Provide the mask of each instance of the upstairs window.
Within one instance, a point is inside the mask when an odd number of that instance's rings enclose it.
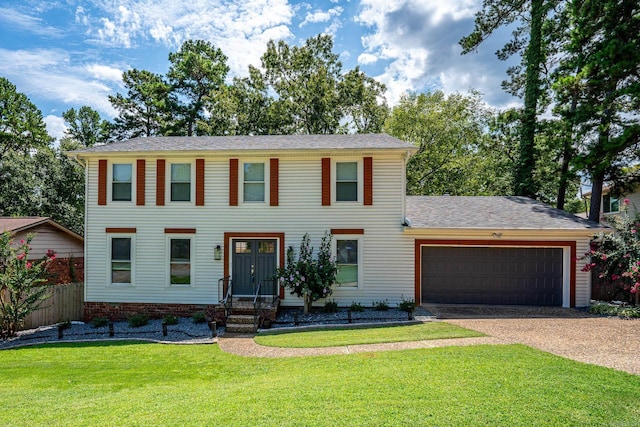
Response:
[[[132,201],[132,164],[112,164],[112,201]]]
[[[244,163],[243,176],[243,202],[265,202],[265,167],[264,163]]]
[[[619,199],[608,194],[603,196],[603,212],[606,213],[615,213],[619,212]]]
[[[173,163],[171,166],[171,201],[191,201],[191,163]]]
[[[336,162],[336,201],[358,201],[358,162]]]

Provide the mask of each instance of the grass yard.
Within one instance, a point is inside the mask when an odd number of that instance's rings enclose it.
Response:
[[[303,348],[336,346],[424,340],[430,340],[448,338],[463,338],[484,336],[484,334],[444,322],[426,322],[428,323],[394,326],[341,329],[331,329],[300,332],[294,332],[280,333],[276,332],[256,336],[255,340],[258,344],[275,347]]]
[[[521,345],[453,347],[333,356],[269,359],[238,357],[221,352],[217,345],[182,346],[123,342],[61,344],[0,351],[1,380],[0,395],[0,425],[66,425],[112,426],[117,425],[241,425],[245,426],[358,425],[446,425],[485,426],[636,425],[640,415],[640,377],[610,369],[574,362]]]

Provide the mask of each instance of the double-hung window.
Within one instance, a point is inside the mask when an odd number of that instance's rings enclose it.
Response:
[[[171,163],[171,179],[170,183],[171,201],[191,201],[191,163]]]
[[[336,162],[336,182],[335,195],[336,201],[358,201],[358,162]]]
[[[186,237],[173,237],[169,239],[169,285],[190,285],[193,283],[192,278],[192,257],[193,253],[192,248],[192,238]]]
[[[265,202],[265,163],[244,163],[243,174],[243,202]]]
[[[132,164],[128,163],[120,164],[113,163],[112,166],[112,201],[132,201],[132,181],[133,175]]]
[[[349,238],[341,236],[336,239],[336,262],[338,271],[336,281],[339,287],[356,287],[359,285],[361,273],[360,263],[361,259],[360,251],[361,247],[361,238]]]
[[[133,283],[132,273],[133,259],[132,257],[133,237],[111,237],[110,247],[111,257],[111,284],[130,285]]]
[[[608,194],[603,196],[603,212],[606,213],[615,213],[619,212],[619,199]]]

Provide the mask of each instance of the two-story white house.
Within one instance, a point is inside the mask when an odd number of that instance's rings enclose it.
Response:
[[[343,306],[356,302],[366,305],[387,299],[391,305],[412,297],[418,302],[584,306],[590,303],[590,276],[582,271],[576,258],[586,252],[590,238],[600,226],[526,198],[504,197],[406,197],[405,170],[407,159],[417,150],[414,146],[384,134],[362,135],[319,135],[137,138],[69,153],[86,166],[85,317],[104,316],[120,318],[133,313],[186,315],[216,305],[228,286],[221,278],[230,277],[234,296],[252,296],[257,282],[268,282],[278,266],[284,266],[286,247],[297,248],[306,232],[317,249],[326,230],[331,233],[340,276],[331,298]],[[282,290],[274,289],[283,306],[301,306],[303,301]]]

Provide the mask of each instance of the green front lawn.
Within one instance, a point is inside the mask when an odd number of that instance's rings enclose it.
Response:
[[[444,322],[428,322],[426,323],[386,327],[370,327],[357,329],[333,329],[298,332],[277,333],[277,332],[256,336],[255,341],[264,346],[301,348],[322,347],[395,342],[442,339],[447,338],[463,338],[484,336],[484,334]]]
[[[600,367],[578,363],[521,345],[453,347],[333,356],[269,359],[240,357],[222,353],[216,345],[188,346],[111,342],[65,344],[0,351],[0,406],[0,425],[92,425],[191,425],[295,426],[306,425],[444,425],[487,426],[636,425],[640,415],[640,377]]]

